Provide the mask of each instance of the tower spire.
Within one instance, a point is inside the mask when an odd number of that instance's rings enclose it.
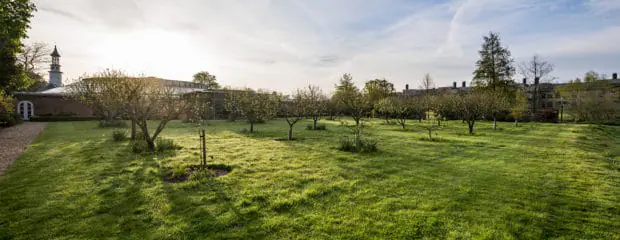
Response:
[[[49,78],[49,85],[51,85],[54,87],[58,87],[62,86],[62,73],[60,70],[60,63],[59,61],[60,55],[58,52],[56,45],[55,44],[53,52],[49,55],[52,57],[52,61],[50,65]]]

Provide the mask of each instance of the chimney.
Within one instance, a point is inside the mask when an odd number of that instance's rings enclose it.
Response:
[[[453,88],[457,88],[457,83],[455,80],[453,83]]]
[[[619,79],[618,78],[618,74],[617,73],[613,73],[612,75],[612,79],[615,80]]]
[[[528,85],[527,84],[527,78],[523,78],[523,80],[522,81],[524,86]]]
[[[409,90],[409,85],[407,83],[405,86],[405,90]]]
[[[535,81],[534,84],[537,85],[539,84],[540,78],[539,77],[535,77]]]
[[[466,81],[462,81],[462,88],[466,88]]]

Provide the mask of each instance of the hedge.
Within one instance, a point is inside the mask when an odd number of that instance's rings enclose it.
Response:
[[[36,122],[46,122],[67,121],[86,121],[99,120],[102,118],[96,116],[90,117],[70,116],[31,116],[29,121]]]

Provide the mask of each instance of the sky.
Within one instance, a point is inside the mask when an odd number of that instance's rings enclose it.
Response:
[[[470,83],[483,36],[491,31],[499,33],[503,44],[510,49],[517,64],[537,54],[555,65],[554,77],[560,82],[582,76],[590,70],[609,75],[620,70],[620,0],[453,0],[312,0],[176,0],[35,0],[38,10],[33,16],[28,42],[44,42],[52,46],[57,45],[60,53],[64,84],[68,83],[85,74],[91,74],[106,68],[123,69],[127,74],[153,76],[169,79],[190,81],[196,72],[208,71],[216,76],[221,85],[235,87],[248,87],[290,92],[310,84],[319,86],[330,93],[342,74],[350,73],[358,86],[371,79],[384,78],[392,82],[399,92],[409,83],[410,88],[418,88],[424,75],[429,72],[438,87],[451,86],[453,81]]]

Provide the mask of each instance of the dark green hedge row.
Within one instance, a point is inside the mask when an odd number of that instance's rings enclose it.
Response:
[[[95,117],[97,116],[91,117],[70,116],[32,116],[31,118],[30,116],[30,121],[37,122],[45,122],[66,121],[86,121],[99,120],[102,118],[100,117]]]

